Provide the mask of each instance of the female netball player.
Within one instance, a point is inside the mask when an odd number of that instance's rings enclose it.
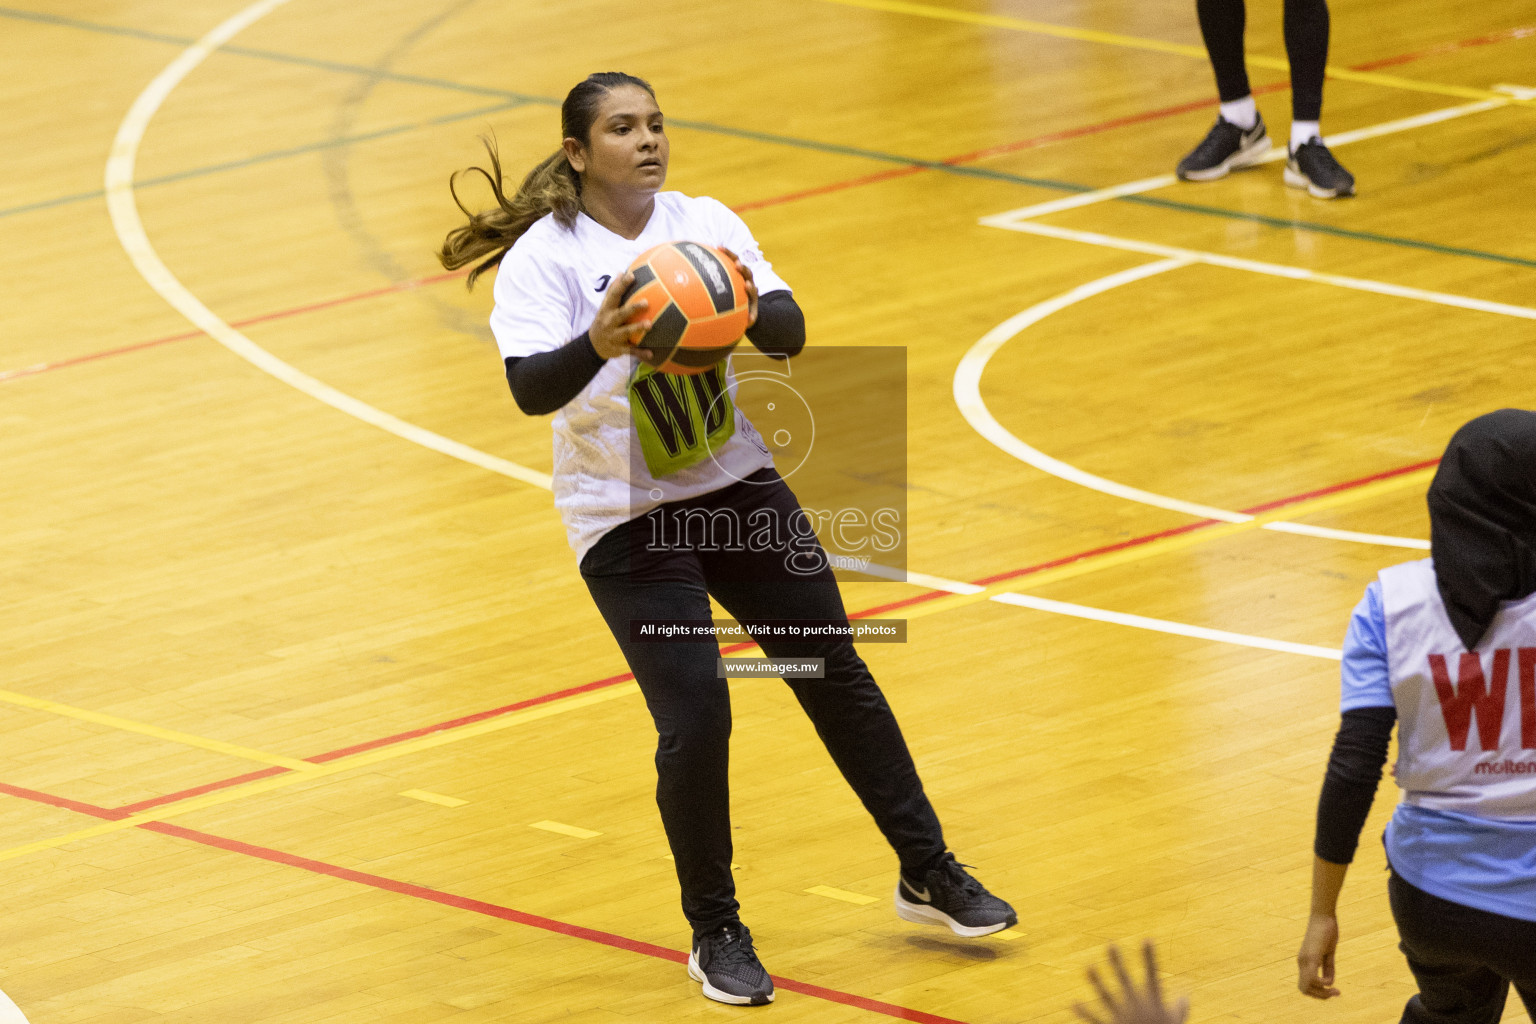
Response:
[[[1408,965],[1420,988],[1401,1015],[1405,1024],[1494,1024],[1501,1016],[1511,983],[1536,1018],[1536,412],[1507,409],[1474,419],[1453,436],[1429,491],[1432,558],[1384,569],[1353,613],[1344,648],[1342,718],[1319,801],[1310,923],[1298,956],[1300,990],[1321,1000],[1335,995],[1336,903],[1385,762],[1393,721],[1399,722],[1399,759],[1394,773],[1404,794],[1384,835],[1390,868],[1389,897]]]
[[[709,620],[711,594],[738,621],[797,618],[847,623],[836,581],[828,564],[809,577],[791,572],[781,551],[705,551],[680,537],[649,543],[650,529],[688,513],[747,517],[766,509],[784,524],[804,515],[751,423],[735,408],[729,438],[713,448],[703,436],[683,465],[652,473],[631,414],[630,386],[650,371],[636,345],[650,327],[645,302],[621,300],[633,277],[625,269],[640,253],[662,242],[690,240],[732,251],[750,301],[748,339],[764,353],[790,357],[804,346],[804,316],[742,221],[718,201],[663,191],[670,146],[652,89],[638,77],[604,72],[571,89],[562,107],[563,148],[531,171],[513,197],[505,196],[495,148],[486,172],[498,205],[448,235],[440,257],[449,269],[479,261],[469,279],[499,263],[491,321],[515,400],[524,413],[554,415],[554,493],[583,577],[635,676],[659,733],[657,799],[694,937],[688,970],[711,1000],[756,1006],[773,1000],[772,982],[758,960],[735,898],[727,778],[731,716],[726,682],[718,677],[715,642],[635,642],[631,622],[664,619]],[[962,936],[982,936],[1016,924],[1013,908],[986,891],[950,854],[893,714],[851,641],[789,642],[762,637],[760,646],[771,658],[824,658],[825,679],[786,679],[839,768],[899,856],[896,910],[906,920],[946,925]]]

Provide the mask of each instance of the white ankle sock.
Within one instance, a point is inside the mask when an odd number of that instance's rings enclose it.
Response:
[[[1252,129],[1257,121],[1258,114],[1254,98],[1250,95],[1234,101],[1220,103],[1220,115],[1224,120],[1236,125],[1246,131]]]
[[[1292,121],[1290,133],[1290,149],[1293,151],[1315,138],[1322,138],[1318,121]]]

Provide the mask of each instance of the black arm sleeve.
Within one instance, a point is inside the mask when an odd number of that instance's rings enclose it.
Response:
[[[1396,712],[1394,707],[1370,707],[1344,711],[1332,750],[1318,806],[1314,851],[1317,857],[1336,864],[1349,864],[1352,860],[1385,763]]]
[[[806,338],[805,316],[789,291],[778,290],[759,297],[757,321],[747,333],[748,338],[762,353],[783,358],[793,357],[803,349]]]
[[[605,363],[591,345],[588,334],[584,334],[558,349],[525,357],[507,357],[505,361],[508,382],[519,409],[529,415],[545,415],[555,412],[575,397],[593,378]],[[805,344],[805,317],[789,291],[779,290],[760,297],[757,321],[747,336],[759,350],[767,354],[786,358],[798,354]]]
[[[604,363],[591,344],[586,332],[560,348],[526,357],[506,357],[505,362],[507,379],[516,403],[521,411],[529,415],[545,415],[555,412],[571,400],[593,379]]]

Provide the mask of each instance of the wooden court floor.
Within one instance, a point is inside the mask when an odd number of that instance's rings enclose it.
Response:
[[[1162,180],[1211,123],[1214,91],[1188,0],[665,0],[643,7],[611,1],[17,0],[0,6],[0,533],[0,985],[37,1024],[293,1024],[692,1020],[1066,1022],[1107,942],[1158,941],[1168,988],[1192,994],[1195,1021],[1393,1021],[1412,989],[1387,908],[1379,834],[1396,794],[1384,783],[1341,906],[1340,1000],[1313,1004],[1295,992],[1293,959],[1305,919],[1315,801],[1337,714],[1337,652],[1349,611],[1379,568],[1422,555],[1427,474],[1455,426],[1493,407],[1536,405],[1536,1],[1336,0],[1323,126],[1360,182],[1358,198],[1324,203],[1283,187],[1276,162],[1201,187]],[[888,904],[896,864],[781,683],[735,682],[732,781],[743,914],[780,989],[771,1009],[739,1011],[703,1001],[679,962],[689,943],[653,799],[651,723],[577,574],[547,489],[549,426],[514,410],[485,323],[491,296],[439,271],[431,252],[456,219],[445,185],[490,129],[517,173],[558,144],[558,99],[587,72],[616,68],[654,82],[673,138],[671,186],[739,209],[807,312],[812,346],[905,346],[908,371],[908,582],[848,583],[847,606],[909,620],[909,642],[863,648],[900,718],[955,851],[1022,914],[1017,930],[969,944],[899,922]],[[1277,138],[1290,123],[1278,2],[1252,2],[1247,39],[1259,104]]]

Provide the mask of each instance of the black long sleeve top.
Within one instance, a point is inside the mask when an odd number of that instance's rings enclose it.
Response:
[[[519,409],[529,415],[545,415],[555,412],[575,397],[595,376],[605,362],[592,345],[586,332],[557,349],[524,357],[505,358],[507,380]],[[757,321],[746,335],[755,347],[766,354],[782,358],[793,357],[804,348],[806,333],[804,316],[790,292],[780,289],[759,297]]]
[[[1386,761],[1392,730],[1397,717],[1395,707],[1366,707],[1344,712],[1333,746],[1318,804],[1314,851],[1317,857],[1333,863],[1346,864],[1352,861]]]

